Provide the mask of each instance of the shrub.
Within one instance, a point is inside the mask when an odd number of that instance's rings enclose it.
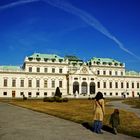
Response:
[[[59,87],[57,87],[55,93],[54,97],[56,97],[56,96],[61,98],[62,94],[60,91]]]
[[[63,99],[59,97],[55,97],[55,101],[58,102],[63,102]]]
[[[64,97],[66,98],[63,98],[63,102],[68,102],[68,98]]]
[[[22,97],[23,95],[23,100],[27,100],[27,98],[23,93]]]
[[[56,100],[52,97],[50,97],[48,101],[49,102],[54,102]]]
[[[52,97],[46,97],[42,99],[44,100],[42,101],[47,102],[54,102],[56,100]]]
[[[44,97],[43,100],[43,102],[47,102],[48,101],[48,97]]]
[[[23,97],[23,100],[27,100],[27,97]]]

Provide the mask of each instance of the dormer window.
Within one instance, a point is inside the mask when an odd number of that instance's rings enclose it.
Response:
[[[64,59],[59,59],[60,64],[63,60]]]
[[[112,65],[112,63],[110,62],[107,64]]]
[[[55,59],[52,59],[52,62],[55,62]]]
[[[47,62],[49,60],[46,58],[44,58],[44,61]]]
[[[104,62],[103,61],[103,65],[106,65],[108,63]]]
[[[36,58],[37,61],[40,61],[42,59],[40,58]]]
[[[31,57],[29,57],[28,60],[31,61],[34,59]]]

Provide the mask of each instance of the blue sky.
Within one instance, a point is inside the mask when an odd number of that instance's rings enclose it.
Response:
[[[98,57],[113,58],[126,64],[126,69],[131,70],[140,71],[140,4],[140,0],[0,0],[0,65],[22,65],[25,57],[30,55],[35,52],[57,54],[61,56],[70,55],[75,55],[82,59],[86,61],[94,57]]]

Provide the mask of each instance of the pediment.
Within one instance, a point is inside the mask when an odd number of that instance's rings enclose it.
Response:
[[[85,75],[94,74],[89,68],[88,66],[81,66],[80,69],[75,72],[75,74],[80,74]]]

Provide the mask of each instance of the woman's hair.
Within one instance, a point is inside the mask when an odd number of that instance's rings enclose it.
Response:
[[[96,96],[95,97],[95,98],[97,101],[101,99],[105,99],[103,98],[103,94],[101,92],[97,92]]]
[[[119,109],[114,109],[114,113],[117,114],[119,114]]]

